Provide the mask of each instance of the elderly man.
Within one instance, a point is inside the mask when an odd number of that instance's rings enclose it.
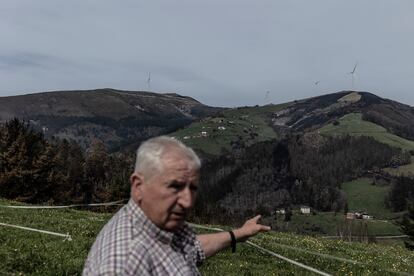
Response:
[[[197,267],[206,258],[229,246],[235,249],[236,241],[242,241],[262,231],[269,231],[269,227],[257,223],[259,216],[249,220],[241,227],[233,231],[201,235],[196,235],[184,220],[194,205],[199,183],[200,160],[192,149],[172,138],[162,136],[145,141],[138,150],[134,172],[131,176],[131,198],[126,206],[120,209],[104,227],[99,234],[89,253],[83,272],[84,275],[199,275]]]

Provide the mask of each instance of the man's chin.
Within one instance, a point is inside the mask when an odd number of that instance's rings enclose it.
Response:
[[[167,231],[173,232],[178,230],[184,225],[185,221],[185,219],[183,218],[181,219],[172,219],[166,223],[164,229]]]

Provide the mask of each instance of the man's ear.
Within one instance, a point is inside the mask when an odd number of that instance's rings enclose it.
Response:
[[[131,195],[135,202],[139,204],[142,200],[143,195],[142,190],[142,185],[144,185],[144,177],[141,173],[135,172],[130,176],[131,190]]]

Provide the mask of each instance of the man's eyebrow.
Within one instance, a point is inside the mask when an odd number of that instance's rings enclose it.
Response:
[[[167,185],[185,185],[186,183],[187,182],[177,180],[173,180],[168,182],[167,181]]]

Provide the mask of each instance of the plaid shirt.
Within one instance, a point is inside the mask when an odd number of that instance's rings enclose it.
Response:
[[[196,238],[195,234],[191,228],[186,224],[179,230],[173,233],[162,230],[150,221],[136,203],[132,199],[124,207],[120,209],[101,231],[92,247],[85,264],[83,275],[199,275],[197,267],[206,258],[199,242]]]

